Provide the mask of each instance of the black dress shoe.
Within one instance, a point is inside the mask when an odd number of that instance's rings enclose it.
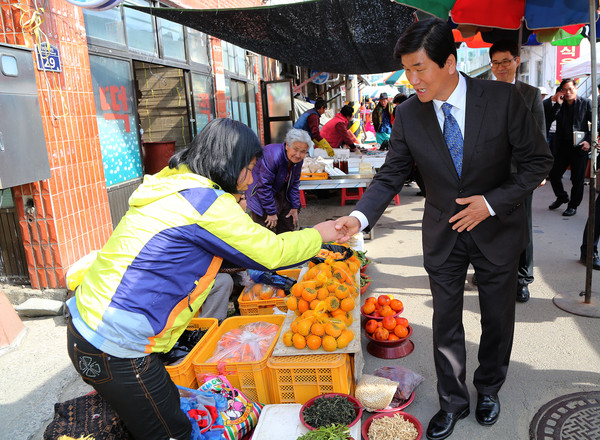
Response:
[[[530,298],[530,293],[527,285],[521,285],[518,287],[516,301],[522,303],[527,302]]]
[[[476,419],[479,424],[484,425],[493,425],[497,420],[499,416],[500,410],[500,405],[499,400],[497,395],[485,395],[479,393],[478,395],[476,411]]]
[[[454,427],[458,420],[465,418],[469,415],[469,407],[467,407],[457,412],[448,412],[441,410],[433,416],[429,423],[426,433],[428,439],[433,440],[439,440],[447,438],[452,434]]]
[[[594,253],[592,259],[593,257],[593,269],[596,270],[600,270],[600,258],[598,254],[599,253]],[[582,253],[580,258],[580,262],[584,265],[586,265],[587,259],[586,254]]]
[[[572,216],[576,214],[576,208],[567,208],[562,214],[562,216]]]
[[[569,202],[569,198],[565,199],[558,198],[550,205],[549,205],[548,209],[551,210],[557,209],[559,207],[563,204]]]

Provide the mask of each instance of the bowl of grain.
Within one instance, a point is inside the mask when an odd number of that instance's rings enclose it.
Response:
[[[401,411],[390,413],[381,413],[375,414],[367,419],[362,425],[362,435],[364,440],[421,440],[423,433],[423,427],[416,417]]]

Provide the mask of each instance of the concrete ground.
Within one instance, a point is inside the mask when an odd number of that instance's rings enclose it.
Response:
[[[500,394],[502,412],[499,421],[492,427],[482,427],[474,419],[474,403],[471,415],[457,424],[451,439],[464,440],[528,440],[530,421],[542,405],[559,396],[582,391],[597,391],[600,387],[600,320],[572,314],[557,308],[552,301],[558,293],[576,297],[585,287],[585,267],[578,263],[581,238],[587,215],[587,194],[576,216],[567,218],[560,215],[562,210],[550,211],[546,208],[554,199],[551,189],[547,186],[536,190],[533,205],[535,266],[535,282],[531,287],[532,299],[524,304],[518,304],[514,347],[507,380]],[[418,388],[413,403],[405,410],[417,417],[426,428],[430,418],[438,409],[435,374],[432,357],[431,313],[432,305],[427,276],[422,266],[421,223],[424,199],[416,195],[417,187],[406,187],[401,194],[401,206],[391,205],[379,221],[372,240],[365,241],[365,248],[373,262],[366,272],[373,280],[367,295],[390,293],[397,295],[405,304],[403,316],[409,319],[414,331],[411,339],[415,345],[413,353],[399,360],[385,360],[373,357],[366,351],[367,339],[362,337],[365,362],[364,373],[370,373],[384,365],[402,365],[422,375],[425,380]],[[27,335],[18,347],[0,356],[0,440],[40,440],[45,427],[52,417],[54,404],[86,393],[90,388],[81,381],[70,364],[65,347],[65,323],[62,317],[23,319],[28,329]],[[465,286],[464,325],[466,333],[468,366],[467,379],[470,384],[477,364],[477,350],[480,333],[477,288],[470,283],[472,269]],[[340,207],[340,192],[315,191],[307,194],[308,207],[300,213],[300,226],[309,226],[322,220],[348,214],[354,206]],[[600,291],[598,272],[594,272],[592,291]],[[599,298],[596,292],[593,297],[597,308]],[[471,384],[473,402],[477,396]]]

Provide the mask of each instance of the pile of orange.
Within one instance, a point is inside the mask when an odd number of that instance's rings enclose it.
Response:
[[[315,350],[321,347],[327,351],[333,351],[339,348],[345,348],[354,338],[353,332],[347,328],[353,323],[352,311],[356,306],[356,301],[359,291],[356,281],[356,274],[360,268],[360,263],[355,256],[342,261],[337,261],[333,258],[335,254],[328,250],[322,250],[325,261],[317,264],[309,263],[309,269],[298,283],[292,286],[291,293],[286,299],[286,306],[297,315],[289,330],[283,334],[283,341],[286,346],[293,346],[299,349],[308,348]]]
[[[400,300],[384,294],[377,297],[367,297],[361,309],[362,313],[371,317],[378,318],[382,318],[396,315],[399,312],[404,308],[403,304]]]
[[[366,321],[365,330],[372,338],[383,341],[394,341],[407,337],[409,332],[409,321],[405,318],[388,316],[379,321],[373,319]]]
[[[267,285],[261,283],[257,283],[250,286],[246,286],[242,292],[240,299],[243,301],[266,300],[273,298],[285,298],[286,295],[284,290],[273,286]]]

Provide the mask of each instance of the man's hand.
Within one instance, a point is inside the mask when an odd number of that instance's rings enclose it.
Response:
[[[286,216],[286,218],[289,218],[291,216],[293,220],[293,224],[294,228],[296,228],[298,223],[298,210],[296,209],[290,209],[289,213]]]
[[[265,222],[265,226],[270,229],[274,229],[276,227],[278,218],[277,219],[277,215],[267,215]]]
[[[591,147],[589,142],[584,140],[584,141],[579,144],[579,145],[583,151],[589,151]]]
[[[564,99],[564,93],[561,91],[559,91],[551,98],[552,102],[556,102],[560,104],[562,104]]]
[[[359,219],[353,216],[346,216],[338,218],[335,222],[335,229],[343,233],[346,238],[342,241],[337,241],[341,243],[349,240],[351,236],[355,234],[360,231],[360,227],[361,225]]]
[[[470,231],[476,227],[477,225],[490,216],[490,213],[485,202],[484,197],[480,195],[478,195],[465,198],[459,198],[455,200],[458,205],[468,205],[467,207],[449,219],[449,223],[454,223],[452,229],[461,232],[465,230]]]
[[[332,220],[324,222],[315,225],[314,227],[320,234],[323,242],[333,242],[344,243],[349,240],[351,235],[348,235],[344,228],[338,227],[337,222]]]

